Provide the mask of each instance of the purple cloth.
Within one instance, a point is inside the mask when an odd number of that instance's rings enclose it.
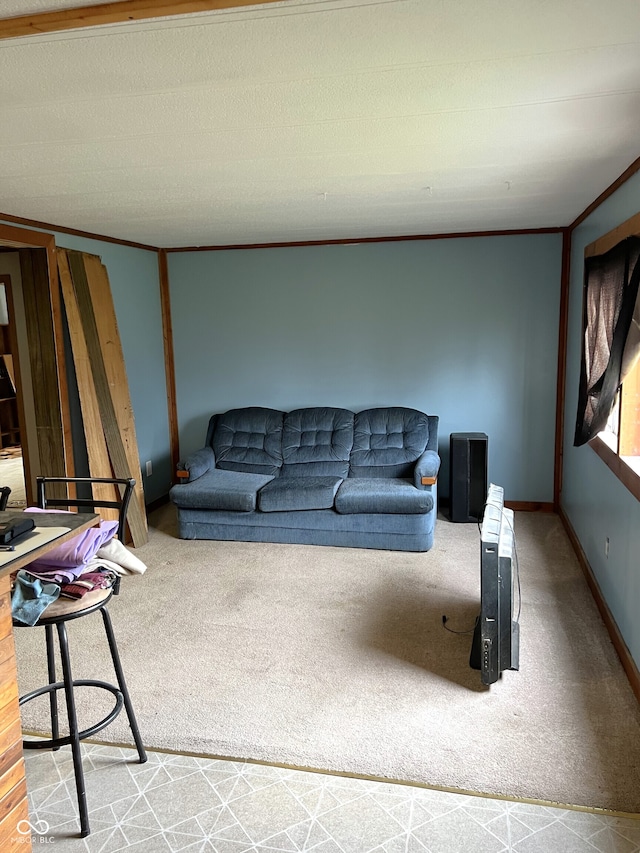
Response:
[[[79,576],[86,571],[86,565],[82,565],[71,569],[54,569],[42,570],[35,572],[31,572],[31,568],[29,564],[29,574],[33,574],[33,576],[45,582],[56,583],[60,585],[73,582]]]
[[[28,565],[27,570],[41,577],[45,574],[51,578],[54,574],[64,581],[71,581],[81,573],[87,562],[93,558],[101,547],[113,538],[118,528],[118,521],[101,521],[99,526],[91,528],[77,535],[55,547],[41,558],[33,561]],[[29,513],[46,512],[59,512],[56,510],[43,510],[39,508],[29,507],[24,511]]]

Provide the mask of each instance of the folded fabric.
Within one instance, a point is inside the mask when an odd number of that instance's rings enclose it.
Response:
[[[84,531],[52,549],[43,557],[28,564],[30,572],[33,568],[34,575],[58,569],[65,570],[72,570],[78,567],[83,567],[97,552],[101,547],[114,537],[118,527],[118,521],[101,521],[99,525]],[[24,512],[40,513],[53,512],[49,510],[43,510],[39,508],[29,507]]]
[[[66,569],[56,568],[51,568],[47,570],[32,569],[33,564],[28,564],[28,570],[33,576],[38,578],[44,582],[48,582],[60,584],[70,583],[86,571],[91,562],[89,560],[88,563]]]
[[[25,570],[19,570],[16,575],[14,587],[11,598],[12,618],[25,625],[34,626],[46,608],[60,596],[60,586],[53,583],[43,583],[40,579],[33,576]]]
[[[87,572],[105,569],[110,571],[117,576],[123,576],[137,574],[143,574],[148,567],[124,545],[118,539],[114,538],[98,550],[97,554],[81,566],[69,568],[51,568],[47,570],[33,570],[30,564],[29,571],[41,580],[62,584],[73,583],[75,579]]]
[[[114,573],[106,569],[101,569],[96,571],[86,572],[79,576],[74,582],[61,585],[61,596],[73,599],[81,599],[86,593],[96,589],[106,589],[112,587],[116,577]]]
[[[146,570],[148,566],[135,555],[118,539],[114,537],[105,544],[100,547],[96,555],[96,559],[105,560],[109,561],[109,568],[111,568],[121,575],[130,574],[143,574]]]

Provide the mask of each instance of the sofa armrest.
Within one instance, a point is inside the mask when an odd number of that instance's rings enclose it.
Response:
[[[433,450],[427,450],[417,459],[414,471],[414,485],[418,488],[425,488],[434,485],[437,481],[437,477],[441,462],[439,455]]]
[[[177,475],[180,482],[191,482],[199,478],[212,468],[215,468],[215,456],[212,447],[205,447],[195,452],[189,456],[183,461],[179,462],[177,468]]]

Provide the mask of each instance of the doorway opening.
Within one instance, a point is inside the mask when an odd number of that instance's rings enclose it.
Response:
[[[52,476],[64,476],[66,472],[66,437],[63,424],[67,423],[66,384],[60,377],[65,375],[65,365],[57,272],[55,239],[53,235],[0,224],[0,322],[0,342],[0,486],[8,485],[12,489],[7,508],[20,508],[36,503],[35,477],[43,472]],[[2,296],[6,297],[6,314],[1,314],[4,307]]]

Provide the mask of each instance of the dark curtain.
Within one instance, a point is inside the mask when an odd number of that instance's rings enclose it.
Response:
[[[615,403],[617,394],[624,376],[636,361],[639,349],[636,311],[640,278],[640,237],[628,237],[605,254],[586,259],[585,266],[583,323],[584,332],[580,383],[574,447],[585,444],[603,430]]]

